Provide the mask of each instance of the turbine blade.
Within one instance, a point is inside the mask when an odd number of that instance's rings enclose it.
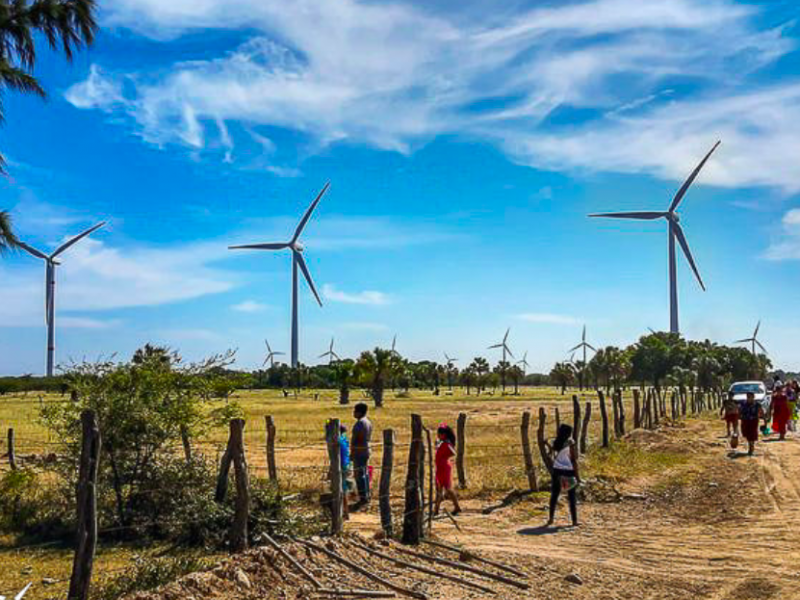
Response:
[[[290,243],[264,243],[260,244],[250,244],[229,246],[228,249],[250,249],[273,250],[278,250],[286,248],[290,246]]]
[[[314,285],[310,274],[303,257],[301,253],[295,251],[294,254],[304,276],[307,282],[319,305],[322,306],[322,303],[319,295]]]
[[[585,342],[586,336],[586,327],[584,324],[582,332],[582,341]]]
[[[326,352],[318,356],[318,358],[324,358],[324,357],[329,355],[330,353],[331,352]]]
[[[51,258],[54,258],[73,245],[83,238],[87,236],[96,230],[104,226],[105,222],[104,221],[99,223],[80,234],[72,238],[60,246],[51,254]]]
[[[682,229],[679,223],[674,223],[673,221],[672,225],[674,229],[674,232],[685,255],[702,289],[705,291],[706,289],[690,250],[686,239]]]
[[[753,341],[753,339],[749,338],[747,339],[736,340],[734,343],[738,343],[736,344],[743,343],[749,343]]]
[[[653,220],[665,217],[668,213],[663,212],[645,211],[641,211],[637,212],[626,212],[606,213],[590,214],[589,217],[594,218],[613,218],[626,219],[649,220]]]
[[[573,353],[582,347],[583,343],[579,344],[569,350],[568,349],[568,353]]]
[[[506,342],[510,332],[510,328],[508,328],[503,339],[504,344]]]
[[[503,346],[505,350],[511,357],[511,358],[515,358],[510,348],[504,344],[503,345]]]
[[[761,348],[764,352],[766,355],[767,351],[765,347],[757,340],[755,340],[755,343],[759,346],[757,347]]]
[[[707,161],[720,144],[722,142],[718,141],[717,142],[697,166],[681,187],[675,196],[669,208],[670,213],[674,212],[682,200],[686,192],[693,182]]]
[[[296,241],[299,237],[319,202],[330,186],[330,182],[327,182],[307,210],[298,225],[292,239],[292,243]]]
[[[493,349],[500,348],[504,345],[501,343],[487,347],[489,348],[487,349]]]
[[[281,355],[285,355],[285,352],[273,352],[271,353],[275,356]]]
[[[757,338],[758,333],[760,328],[760,320],[759,320],[755,329],[753,336],[754,339]]]
[[[596,348],[591,345],[592,344],[585,343],[586,347],[587,347],[592,350],[592,351],[597,352]]]
[[[48,256],[42,252],[25,243],[20,241],[18,245],[30,254],[36,257],[41,259],[48,260]]]

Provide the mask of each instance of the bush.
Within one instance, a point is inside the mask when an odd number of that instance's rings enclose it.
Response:
[[[140,591],[148,591],[170,582],[186,574],[205,569],[209,566],[210,561],[199,556],[191,555],[173,557],[135,557],[130,569],[126,570],[121,574],[95,587],[90,595],[93,600],[113,600]]]
[[[19,534],[28,539],[38,539],[45,536],[49,539],[65,539],[74,534],[75,525],[74,518],[74,508],[70,505],[72,495],[54,485],[45,485],[41,476],[35,471],[28,468],[5,472],[0,478],[0,531]]]

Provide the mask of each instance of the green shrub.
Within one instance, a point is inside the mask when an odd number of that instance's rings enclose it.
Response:
[[[195,555],[184,555],[175,557],[164,557],[138,556],[133,559],[131,567],[112,579],[103,582],[93,588],[91,595],[92,600],[116,600],[121,597],[140,591],[148,591],[173,581],[186,574],[202,570],[209,567],[211,560]]]

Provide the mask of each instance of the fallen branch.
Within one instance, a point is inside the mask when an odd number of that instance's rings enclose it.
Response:
[[[426,594],[397,585],[365,569],[359,565],[324,547],[306,540],[296,539],[297,542],[307,547],[322,553],[348,567],[360,574],[374,581],[375,581],[396,592],[420,600],[429,600]]]
[[[494,595],[496,592],[490,588],[485,587],[477,583],[464,579],[460,577],[444,573],[396,558],[368,547],[352,540],[349,542],[356,547],[370,554],[404,567],[416,570],[431,575],[445,579]]]
[[[485,563],[520,577],[529,577],[526,574],[506,565],[484,558],[473,553],[467,549],[454,546],[438,541],[424,538],[423,543],[429,544],[444,549],[451,550],[469,558],[470,560],[474,560]]]
[[[481,569],[458,562],[416,552],[402,548],[397,547],[396,549],[398,552],[447,566],[463,570],[516,587],[520,589],[529,589],[529,584],[519,581]]]
[[[347,597],[386,598],[392,598],[396,597],[395,592],[391,591],[373,590],[349,589],[332,589],[323,588],[315,590],[314,594],[319,595],[327,595]]]
[[[490,514],[496,510],[507,507],[532,494],[536,492],[533,490],[513,490],[498,504],[489,506],[482,509],[482,514]]]
[[[272,537],[265,533],[260,536],[292,565],[307,579],[317,588],[322,588],[322,584],[301,564],[278,544]]]

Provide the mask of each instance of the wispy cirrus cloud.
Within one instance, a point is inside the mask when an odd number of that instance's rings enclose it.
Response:
[[[248,41],[216,58],[176,63],[153,72],[112,72],[94,66],[86,79],[65,94],[74,105],[128,116],[139,136],[156,145],[179,144],[197,150],[223,148],[227,160],[235,143],[225,124],[236,120],[254,135],[257,126],[279,127],[307,134],[319,148],[341,140],[406,153],[444,133],[492,141],[517,162],[541,168],[604,170],[645,173],[681,180],[700,152],[721,136],[727,144],[704,175],[704,181],[722,185],[769,185],[791,190],[800,188],[798,177],[782,157],[800,152],[800,108],[792,82],[768,89],[747,78],[796,47],[786,27],[762,28],[762,8],[726,0],[587,0],[521,10],[489,8],[435,13],[417,4],[347,0],[282,2],[278,0],[171,0],[112,0],[105,8],[105,22],[163,40],[200,28],[256,31]],[[574,108],[583,111],[578,122],[560,126],[551,116]],[[675,81],[692,80],[692,94],[674,92]],[[278,174],[291,174],[292,166],[279,168]],[[319,35],[318,23],[325,23],[326,35]]]
[[[383,292],[367,290],[359,292],[350,293],[339,290],[334,286],[330,284],[324,284],[322,292],[324,298],[329,301],[350,304],[373,305],[384,305],[390,303],[390,297]]]
[[[249,313],[263,312],[269,308],[269,306],[265,304],[252,300],[245,300],[232,306],[231,305],[231,309],[238,312]]]
[[[553,324],[572,325],[581,323],[582,321],[576,317],[565,315],[550,313],[523,313],[516,315],[516,318],[525,322],[541,324]]]
[[[795,208],[787,211],[784,215],[781,221],[781,230],[771,241],[763,256],[767,259],[773,261],[779,261],[800,260],[800,208]]]

